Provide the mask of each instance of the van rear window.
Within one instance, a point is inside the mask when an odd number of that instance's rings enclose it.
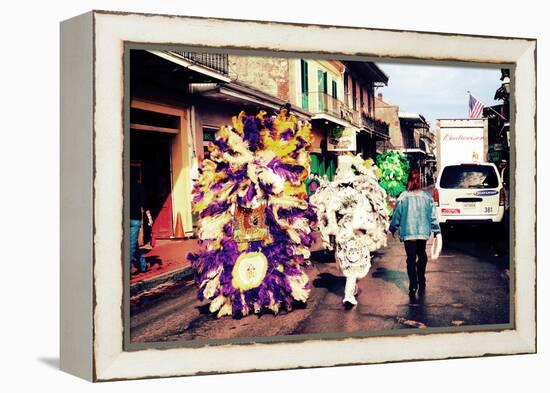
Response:
[[[469,188],[483,189],[484,188],[498,188],[498,176],[494,167],[486,165],[466,164],[464,165],[454,165],[445,167],[442,173],[439,187],[448,189]]]

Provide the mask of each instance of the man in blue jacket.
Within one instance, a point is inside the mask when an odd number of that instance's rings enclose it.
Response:
[[[437,210],[431,194],[426,191],[420,189],[420,173],[416,170],[412,170],[409,175],[407,190],[400,195],[396,203],[389,229],[395,238],[395,232],[399,229],[399,235],[404,244],[407,257],[407,270],[409,281],[409,295],[414,296],[417,290],[424,293],[426,282],[425,274],[427,262],[426,243],[433,232],[435,236],[441,232],[437,217]]]

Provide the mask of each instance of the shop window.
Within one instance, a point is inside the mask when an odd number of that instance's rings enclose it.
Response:
[[[209,126],[205,126],[202,128],[203,142],[203,154],[205,159],[209,157],[209,153],[208,146],[210,142],[214,141],[216,132],[218,131],[218,128]]]
[[[215,137],[215,133],[217,132],[217,129],[212,127],[203,127],[203,142],[209,142],[214,141]]]

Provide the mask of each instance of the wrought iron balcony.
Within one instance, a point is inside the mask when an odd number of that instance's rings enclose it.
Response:
[[[389,137],[389,125],[382,121],[374,118],[367,114],[364,111],[361,115],[361,128],[367,129],[369,131],[381,135]]]
[[[341,118],[343,103],[337,99],[323,92],[309,92],[307,93],[302,93],[302,107],[307,110],[313,113],[325,113],[338,118]]]
[[[229,59],[227,54],[211,53],[190,52],[178,51],[171,51],[174,53],[188,60],[190,60],[200,65],[225,75],[229,75]]]
[[[302,94],[302,108],[312,113],[317,114],[322,113],[327,114],[339,119],[345,120],[354,125],[358,125],[360,117],[358,112],[352,110],[341,101],[338,99],[324,92],[310,92],[306,94]]]
[[[374,118],[366,112],[362,111],[354,110],[336,98],[323,92],[310,92],[302,95],[302,108],[316,114],[323,113],[330,115],[336,118],[344,120],[357,127],[365,129],[380,136],[389,138],[389,125],[381,120]]]

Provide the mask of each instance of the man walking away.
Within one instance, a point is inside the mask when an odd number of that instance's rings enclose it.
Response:
[[[425,292],[426,282],[425,274],[427,262],[426,243],[432,232],[435,236],[441,232],[437,217],[437,211],[431,194],[426,191],[420,189],[420,175],[418,170],[412,170],[409,175],[407,190],[400,195],[396,203],[391,223],[389,229],[395,238],[395,232],[399,229],[400,240],[403,241],[407,257],[407,270],[409,281],[409,296],[414,297],[417,290],[421,293]]]

